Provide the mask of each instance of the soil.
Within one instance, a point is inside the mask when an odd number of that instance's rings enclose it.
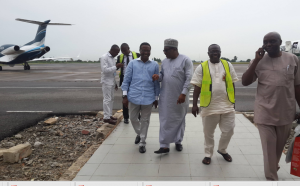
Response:
[[[12,164],[3,162],[3,157],[0,157],[0,181],[28,181],[32,180],[39,181],[53,181],[58,180],[65,171],[92,145],[98,145],[102,143],[102,139],[98,139],[96,130],[103,125],[102,118],[96,118],[96,116],[82,115],[68,115],[63,117],[59,117],[55,125],[46,125],[43,120],[35,126],[26,129],[20,132],[16,136],[6,138],[0,142],[0,149],[6,148],[6,149],[12,146],[29,142],[32,146],[33,151],[31,155],[21,160],[17,163]]]

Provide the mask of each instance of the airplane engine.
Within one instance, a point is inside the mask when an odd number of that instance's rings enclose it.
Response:
[[[13,54],[21,49],[20,48],[18,45],[13,45],[15,46],[11,46],[3,50],[2,51],[1,53],[5,55],[8,55]]]
[[[50,51],[50,47],[48,46],[44,46],[46,47],[41,48],[41,52],[36,56],[34,57],[37,58],[38,58],[42,56],[48,52]]]
[[[50,47],[49,46],[45,46],[47,47],[44,47],[45,52],[49,52],[50,51]]]

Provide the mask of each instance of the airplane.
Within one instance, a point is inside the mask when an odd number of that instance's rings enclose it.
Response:
[[[23,19],[18,18],[15,20],[19,21],[39,25],[35,38],[31,41],[22,46],[11,44],[7,44],[0,46],[0,64],[10,65],[8,66],[12,67],[16,64],[24,64],[24,70],[30,70],[30,67],[28,63],[29,62],[33,60],[35,61],[42,60],[46,60],[42,58],[39,58],[51,50],[49,46],[45,46],[45,42],[46,30],[48,25],[65,25],[69,26],[73,24],[57,23],[50,23],[50,19],[43,22]],[[2,66],[0,66],[0,71],[2,70]]]
[[[285,45],[281,45],[281,51],[283,51],[295,54],[296,56],[300,57],[300,40],[296,40],[294,41],[287,41],[286,40]]]
[[[54,57],[56,58],[51,57],[45,58],[46,57],[41,58],[43,57],[35,59],[34,59],[29,62],[38,61],[45,61],[52,60],[53,61],[59,59],[67,60],[74,61],[72,57]]]

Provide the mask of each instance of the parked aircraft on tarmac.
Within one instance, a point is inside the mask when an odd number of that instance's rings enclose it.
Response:
[[[45,41],[46,31],[48,25],[71,25],[73,24],[57,23],[50,23],[50,20],[48,20],[43,22],[21,19],[17,18],[16,21],[20,21],[39,25],[35,38],[30,42],[22,46],[15,45],[11,44],[7,44],[0,46],[0,64],[10,65],[8,66],[12,67],[16,64],[24,64],[24,70],[30,70],[30,67],[28,63],[32,60],[36,61],[41,60],[46,60],[42,58],[39,58],[50,51],[50,47],[44,45]],[[2,70],[2,66],[0,66],[0,71]]]
[[[293,41],[286,41],[284,46],[283,44],[281,47],[281,51],[283,51],[295,54],[295,55],[300,56],[300,40],[297,40]]]

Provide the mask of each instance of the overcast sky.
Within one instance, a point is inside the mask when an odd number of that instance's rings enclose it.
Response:
[[[239,60],[253,59],[255,52],[262,44],[263,37],[267,32],[276,31],[281,34],[283,42],[290,40],[300,40],[299,8],[300,0],[146,0],[53,0],[1,0],[0,13],[1,29],[0,44],[15,44],[22,45],[32,40],[37,32],[37,25],[15,21],[16,18],[20,18],[39,21],[44,21],[49,19],[54,23],[70,23],[74,26],[48,26],[45,45],[50,46],[51,50],[45,57],[57,57],[62,56],[75,57],[81,52],[80,58],[84,60],[98,60],[100,56],[107,52],[113,43],[119,45],[124,42],[128,43],[131,49],[138,52],[141,42],[149,42],[152,47],[151,57],[164,59],[163,48],[163,40],[169,38],[176,38],[179,42],[179,52],[188,56],[193,60],[208,60],[207,47],[214,43],[221,45],[222,56],[232,59],[236,55]]]

